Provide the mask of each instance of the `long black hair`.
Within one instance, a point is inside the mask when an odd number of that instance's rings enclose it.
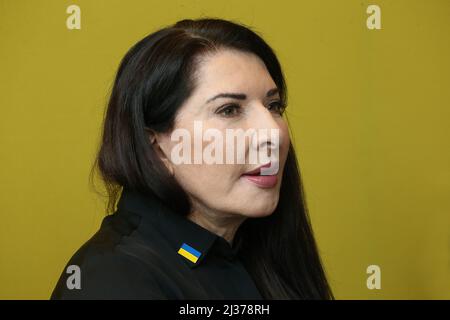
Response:
[[[251,27],[227,20],[211,18],[203,18],[195,20],[185,19],[151,34],[139,41],[126,53],[118,69],[104,119],[101,142],[90,176],[92,182],[93,174],[98,171],[107,192],[107,213],[113,213],[122,187],[156,196],[166,205],[181,215],[187,215],[192,208],[187,194],[168,171],[151,145],[147,129],[166,133],[173,128],[175,116],[182,103],[190,96],[196,85],[196,71],[203,55],[223,49],[235,49],[255,54],[262,60],[279,90],[281,100],[287,105],[287,90],[281,66],[273,50]],[[233,245],[239,245],[239,255],[264,298],[269,299],[334,299],[322,265],[310,223],[298,165],[294,150],[291,143],[284,170],[278,205],[272,214],[264,218],[246,219],[236,232]]]

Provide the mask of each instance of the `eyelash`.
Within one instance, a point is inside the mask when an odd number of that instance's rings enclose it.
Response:
[[[223,113],[224,111],[232,109],[237,111],[238,112],[237,115],[241,114],[242,112],[242,108],[240,105],[236,104],[229,104],[220,108],[215,112],[218,114],[220,114],[226,117],[232,117],[235,115],[226,115]],[[286,106],[282,101],[273,101],[269,106],[273,105],[271,104],[276,104],[278,105],[278,109],[277,113],[282,116],[285,110]]]

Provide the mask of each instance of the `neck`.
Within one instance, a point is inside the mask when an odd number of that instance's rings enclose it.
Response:
[[[246,217],[234,214],[230,214],[216,213],[209,210],[201,209],[203,210],[195,209],[186,217],[206,229],[222,237],[232,246],[233,242],[234,236],[237,230]]]

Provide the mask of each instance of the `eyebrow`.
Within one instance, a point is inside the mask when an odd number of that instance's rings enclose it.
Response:
[[[247,95],[242,93],[220,93],[211,98],[206,101],[206,104],[216,99],[221,98],[232,98],[241,100],[245,100],[247,97]],[[277,88],[272,88],[266,93],[266,97],[270,97],[275,95],[275,94],[279,93],[279,89]]]

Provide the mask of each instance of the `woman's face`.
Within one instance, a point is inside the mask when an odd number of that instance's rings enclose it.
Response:
[[[289,147],[289,136],[287,124],[280,112],[283,106],[278,93],[267,96],[276,86],[264,64],[256,55],[234,50],[222,50],[217,53],[203,57],[198,70],[197,86],[193,93],[180,108],[177,114],[173,132],[157,135],[157,141],[163,153],[167,158],[165,162],[170,168],[176,179],[191,198],[195,207],[203,207],[212,212],[228,215],[238,215],[246,217],[259,217],[270,215],[274,210],[278,202],[283,170]],[[244,174],[271,161],[271,168],[278,166],[278,170],[267,175],[251,176]],[[253,141],[248,134],[243,144],[238,145],[237,139],[227,139],[227,132],[238,135],[239,130],[250,133],[253,128]],[[250,161],[250,153],[261,155],[271,155],[271,158],[257,158]],[[222,93],[238,94],[242,97],[219,97],[209,100]],[[217,158],[215,163],[206,160],[207,153]],[[180,156],[190,159],[190,163],[181,163]],[[239,163],[236,156],[240,150],[243,157]],[[203,135],[208,131],[212,133],[207,141]],[[271,153],[261,152],[273,148]],[[222,139],[223,145],[216,143]],[[224,159],[220,164],[219,158]]]

